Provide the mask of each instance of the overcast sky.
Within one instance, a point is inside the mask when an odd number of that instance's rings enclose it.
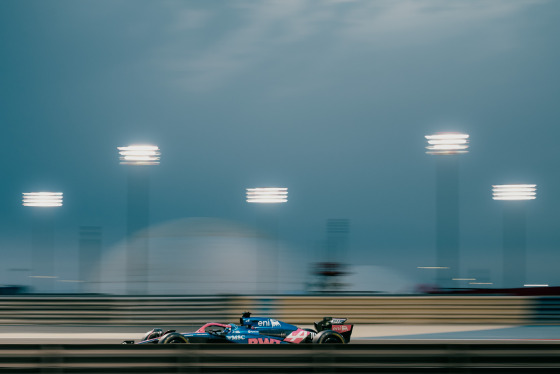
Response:
[[[55,212],[58,256],[72,267],[80,225],[102,225],[107,249],[125,237],[126,167],[119,165],[116,147],[140,142],[159,145],[162,153],[161,165],[152,168],[152,220],[154,224],[185,217],[214,217],[255,225],[255,207],[244,202],[245,187],[288,186],[289,203],[277,208],[280,238],[295,248],[308,249],[320,257],[326,218],[349,218],[348,262],[385,266],[408,272],[435,262],[435,156],[426,155],[424,135],[440,131],[462,131],[471,135],[470,153],[460,156],[461,220],[461,255],[463,271],[487,268],[495,278],[501,274],[502,203],[491,200],[491,184],[537,183],[538,199],[527,204],[528,281],[559,284],[560,236],[559,148],[560,88],[560,2],[552,0],[411,0],[363,1],[341,0],[214,1],[68,0],[32,1],[0,0],[0,107],[2,182],[0,186],[0,242],[3,259],[17,251],[23,259],[0,263],[1,279],[9,283],[8,268],[22,265],[30,244],[31,211],[21,205],[21,193],[42,190],[64,191],[65,205]]]

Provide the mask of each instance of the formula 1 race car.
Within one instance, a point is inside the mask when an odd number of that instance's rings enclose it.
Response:
[[[299,344],[310,343],[323,344],[327,343],[344,344],[349,343],[353,327],[353,324],[344,324],[347,319],[324,317],[322,321],[315,323],[315,329],[305,329],[270,318],[256,317],[251,317],[251,313],[245,312],[240,319],[240,325],[216,323],[207,323],[194,332],[190,333],[178,333],[174,330],[164,331],[156,328],[147,332],[138,344],[174,344],[197,343],[226,343],[249,344]],[[135,341],[125,341],[121,344],[135,344]]]

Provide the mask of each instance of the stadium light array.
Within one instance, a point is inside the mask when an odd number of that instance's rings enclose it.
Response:
[[[493,200],[532,200],[536,199],[536,184],[513,184],[509,185],[493,185]]]
[[[439,133],[425,136],[428,142],[427,150],[426,153],[436,155],[449,155],[467,153],[469,137],[468,134],[448,132],[446,133]]]
[[[149,145],[132,145],[125,147],[118,147],[119,152],[120,156],[120,164],[129,165],[159,165],[160,161],[159,162],[161,153],[157,146]]]
[[[288,188],[275,188],[270,187],[266,188],[246,188],[246,201],[249,203],[286,203],[288,195]]]
[[[28,193],[23,193],[23,206],[38,207],[59,207],[63,205],[63,192],[30,192]]]

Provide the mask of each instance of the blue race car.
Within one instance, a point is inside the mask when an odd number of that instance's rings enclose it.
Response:
[[[190,333],[178,333],[174,330],[164,331],[160,329],[153,329],[147,332],[143,338],[137,344],[175,344],[198,343],[226,343],[249,344],[301,344],[310,343],[323,344],[327,343],[344,344],[349,343],[353,327],[353,324],[344,324],[347,319],[324,317],[322,321],[315,323],[315,330],[302,328],[270,318],[256,317],[251,317],[251,313],[245,312],[240,319],[240,324],[207,323],[194,332]],[[135,344],[135,341],[124,341],[123,344]]]

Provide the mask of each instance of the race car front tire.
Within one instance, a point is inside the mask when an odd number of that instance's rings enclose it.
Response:
[[[159,340],[158,344],[188,344],[189,342],[187,338],[182,335],[178,333],[173,332],[165,335]]]
[[[346,344],[345,340],[343,336],[337,332],[330,330],[326,330],[319,332],[313,339],[313,343],[318,344]]]

